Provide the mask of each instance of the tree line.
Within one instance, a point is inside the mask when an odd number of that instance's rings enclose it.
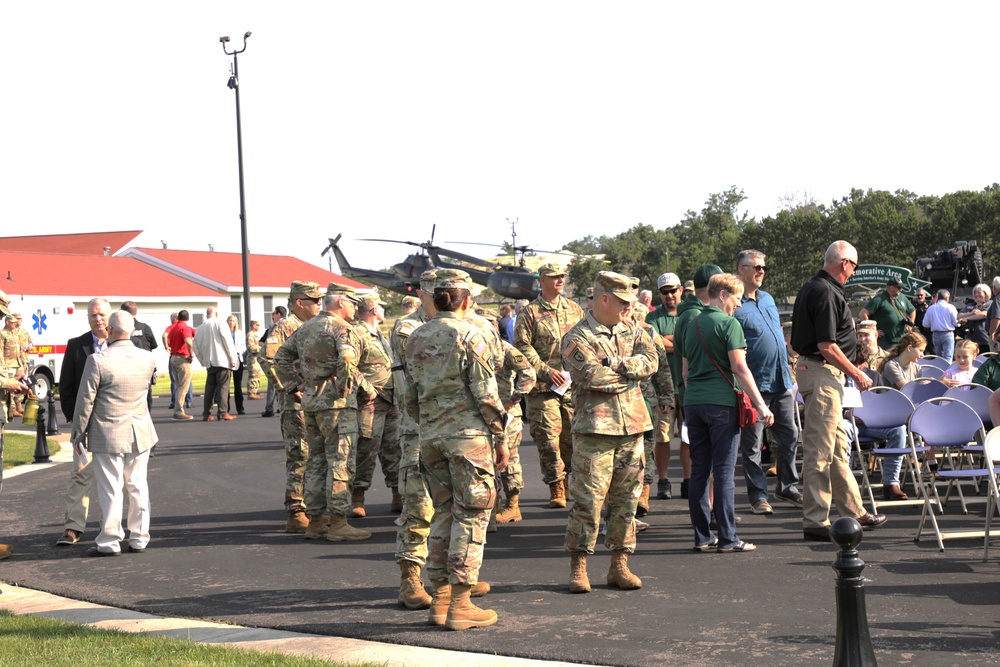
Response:
[[[588,237],[568,242],[563,249],[579,254],[603,254],[606,260],[576,259],[569,265],[568,278],[576,290],[592,285],[597,272],[609,268],[641,279],[643,286],[655,286],[656,277],[667,270],[678,274],[682,281],[691,278],[698,267],[709,262],[733,272],[737,252],[751,247],[766,254],[769,269],[764,288],[777,297],[794,295],[802,284],[820,268],[826,247],[834,240],[844,239],[858,247],[861,263],[888,264],[914,269],[917,258],[930,257],[935,250],[950,249],[959,240],[976,240],[983,255],[986,278],[1000,273],[1000,185],[995,183],[978,192],[960,191],[940,196],[920,196],[908,191],[851,190],[850,194],[825,206],[811,199],[782,201],[782,210],[758,220],[739,210],[746,197],[735,185],[725,192],[711,194],[701,211],[689,210],[678,224],[661,230],[643,223],[614,236]]]

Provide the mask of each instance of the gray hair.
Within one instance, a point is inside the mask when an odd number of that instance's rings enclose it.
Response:
[[[832,265],[837,263],[853,254],[856,254],[856,250],[848,241],[839,240],[832,243],[825,252],[824,265]]]
[[[129,312],[122,310],[113,312],[108,320],[108,330],[120,335],[130,335],[134,330],[135,326],[133,317]]]
[[[108,313],[112,311],[110,303],[106,298],[101,297],[97,297],[91,299],[88,303],[88,313],[93,307],[98,306],[106,306],[106,308],[101,308]]]
[[[992,281],[992,290],[994,294],[1000,293],[1000,276],[995,276]]]
[[[937,299],[942,300],[949,301],[951,297],[950,292],[946,289],[940,289],[937,293]]]
[[[749,260],[761,259],[762,261],[766,260],[766,255],[759,251],[751,249],[746,249],[739,253],[736,258],[735,268],[738,270],[743,264]]]
[[[977,291],[982,291],[986,296],[987,301],[992,297],[992,292],[989,286],[983,283],[981,283],[976,285],[973,289],[973,295]]]

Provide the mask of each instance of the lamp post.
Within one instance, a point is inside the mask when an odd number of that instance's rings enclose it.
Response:
[[[220,41],[227,56],[232,54],[233,60],[230,77],[227,86],[235,91],[238,157],[240,204],[241,238],[243,293],[243,300],[244,312],[243,323],[244,329],[248,329],[248,324],[250,317],[250,284],[248,260],[249,256],[247,236],[247,225],[245,199],[243,160],[240,103],[240,94],[238,76],[238,55],[246,50],[246,42],[252,33],[248,30],[243,36],[243,49],[230,51],[226,47],[230,40],[229,36],[221,36]]]

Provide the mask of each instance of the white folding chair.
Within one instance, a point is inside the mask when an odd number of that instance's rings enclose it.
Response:
[[[943,478],[952,480],[985,477],[988,482],[988,493],[984,531],[970,531],[943,533],[939,533],[939,546],[943,552],[942,538],[966,538],[983,536],[984,540],[984,562],[988,560],[990,534],[992,518],[1000,501],[1000,490],[998,490],[998,475],[1000,475],[1000,426],[989,430],[984,439],[984,467],[968,469],[941,471],[939,475]]]

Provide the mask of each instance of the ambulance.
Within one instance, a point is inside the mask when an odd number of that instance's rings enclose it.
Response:
[[[8,294],[11,299],[10,310],[22,316],[21,328],[27,332],[34,346],[29,351],[29,377],[36,395],[45,400],[59,381],[59,376],[68,340],[89,331],[86,302],[78,306],[66,298]]]

